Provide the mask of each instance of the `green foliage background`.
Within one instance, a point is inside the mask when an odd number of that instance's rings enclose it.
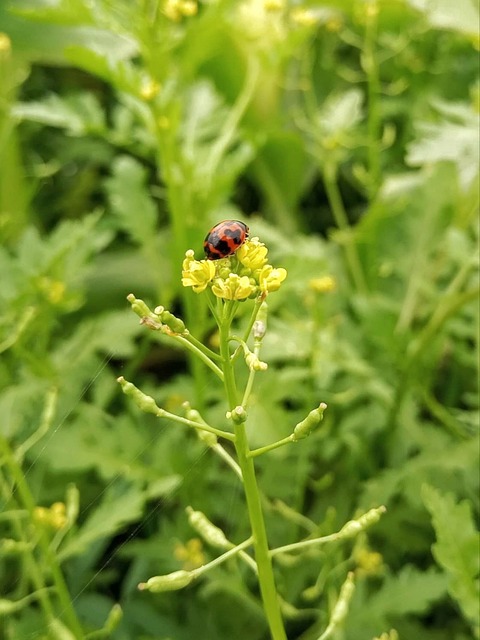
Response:
[[[73,638],[64,604],[53,594],[56,624],[44,620],[37,591],[51,584],[52,557],[40,543],[34,507],[66,502],[68,530],[43,533],[66,578],[70,598],[86,633],[103,626],[114,603],[120,603],[124,615],[112,639],[265,639],[267,633],[253,579],[233,562],[183,592],[162,595],[140,594],[135,585],[149,576],[182,568],[181,550],[195,560],[184,506],[202,510],[235,541],[247,536],[247,521],[238,481],[190,432],[141,414],[122,397],[114,378],[125,374],[167,409],[179,412],[186,399],[221,426],[225,410],[221,392],[205,369],[167,343],[144,333],[124,300],[129,292],[171,309],[199,336],[214,343],[213,326],[200,298],[180,286],[181,262],[186,248],[200,249],[209,226],[225,218],[242,218],[269,248],[273,263],[288,268],[288,281],[271,299],[269,327],[262,356],[270,368],[259,376],[252,406],[252,445],[259,446],[284,436],[321,400],[329,405],[322,428],[307,440],[260,458],[258,464],[272,546],[339,530],[348,518],[383,503],[389,511],[365,538],[332,545],[277,565],[277,581],[284,601],[288,632],[291,639],[316,640],[324,627],[347,571],[355,570],[357,587],[340,639],[369,640],[393,628],[407,640],[465,640],[479,637],[478,441],[478,112],[478,5],[472,0],[331,1],[299,3],[219,0],[199,2],[195,16],[166,16],[174,4],[152,0],[14,0],[0,3],[0,413],[1,457],[0,638]],[[212,550],[195,551],[208,560]]]

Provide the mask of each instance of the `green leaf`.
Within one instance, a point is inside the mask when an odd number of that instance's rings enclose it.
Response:
[[[432,517],[432,521],[436,534],[437,541],[432,548],[434,556],[438,563],[450,577],[449,591],[459,604],[465,616],[470,622],[476,632],[477,636],[480,629],[480,614],[479,610],[480,594],[480,583],[479,579],[480,565],[479,549],[480,545],[480,534],[475,529],[473,520],[471,504],[466,501],[457,503],[453,494],[441,495],[433,486],[425,485],[422,491],[423,500]]]
[[[341,94],[336,94],[328,98],[317,116],[318,125],[323,132],[328,135],[337,137],[355,127],[360,121],[362,117],[362,109],[363,95],[361,89],[350,89]]]
[[[428,21],[433,27],[441,29],[451,29],[472,37],[478,37],[480,20],[478,5],[474,0],[456,0],[453,4],[451,0],[408,0],[409,4],[425,14]]]
[[[380,630],[387,628],[392,625],[392,619],[401,620],[414,614],[421,615],[428,612],[432,604],[443,598],[446,594],[448,581],[445,575],[432,568],[424,572],[408,564],[397,575],[387,574],[382,585],[378,591],[370,595],[369,585],[365,583],[359,583],[351,605],[348,620],[347,638],[352,639],[361,638],[366,640],[380,634]],[[357,633],[361,629],[363,633]]]
[[[55,94],[51,94],[41,101],[31,101],[27,103],[19,103],[12,108],[12,115],[23,120],[28,120],[50,126],[64,128],[72,135],[80,136],[92,133],[104,132],[106,128],[105,123],[104,113],[96,97],[91,93],[81,93],[62,98]]]
[[[138,488],[131,486],[127,490],[114,493],[115,489],[107,490],[101,502],[93,511],[79,531],[62,548],[59,554],[61,562],[67,558],[81,553],[94,542],[108,537],[119,531],[127,524],[141,518],[146,497],[144,492]]]
[[[107,56],[111,59],[123,59],[130,58],[138,52],[138,44],[131,36],[117,31],[100,28],[89,24],[83,20],[81,24],[71,25],[64,22],[78,21],[81,14],[77,16],[70,12],[59,14],[57,20],[49,20],[52,16],[40,15],[36,21],[33,10],[24,15],[15,13],[15,3],[0,2],[0,22],[3,31],[9,35],[18,54],[33,61],[40,61],[55,64],[65,64],[68,60],[65,54],[70,47],[84,47],[92,50],[101,55]],[[61,21],[65,24],[55,24]]]
[[[71,46],[66,50],[65,54],[68,60],[74,65],[90,73],[99,77],[113,86],[118,90],[138,96],[140,95],[142,87],[146,85],[149,81],[149,77],[146,71],[135,65],[128,60],[123,59],[119,59],[104,52],[95,50],[91,48],[76,46]]]
[[[117,216],[121,226],[138,244],[150,244],[156,232],[157,208],[146,188],[147,171],[137,161],[128,156],[120,156],[114,163],[112,169],[112,177],[106,181],[106,188],[113,213]]]
[[[480,151],[478,143],[478,133],[480,122],[479,115],[466,105],[452,105],[438,101],[433,105],[443,118],[440,122],[423,122],[416,125],[417,139],[409,145],[406,162],[411,166],[419,166],[436,163],[442,160],[454,162],[457,167],[461,184],[465,190],[471,185],[474,179],[478,176],[480,159]]]
[[[411,565],[407,565],[396,575],[387,576],[381,590],[369,600],[369,606],[389,614],[399,616],[412,613],[421,614],[428,611],[432,603],[439,600],[445,595],[447,588],[447,580],[443,574],[432,568],[424,572],[417,569]]]

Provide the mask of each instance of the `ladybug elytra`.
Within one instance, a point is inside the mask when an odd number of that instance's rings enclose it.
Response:
[[[249,230],[248,226],[243,222],[236,220],[227,220],[219,223],[212,228],[207,235],[204,242],[204,248],[207,260],[217,260],[231,255],[244,243],[248,236]]]

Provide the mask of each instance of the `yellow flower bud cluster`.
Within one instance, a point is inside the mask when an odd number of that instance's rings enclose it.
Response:
[[[182,267],[182,284],[186,287],[191,286],[196,293],[200,293],[210,288],[216,297],[226,300],[244,300],[255,297],[260,294],[264,295],[278,290],[288,274],[284,268],[275,268],[267,262],[268,248],[255,237],[248,240],[238,249],[234,255],[218,260],[195,260],[193,250],[187,250]]]
[[[50,508],[42,507],[35,507],[34,516],[36,522],[49,528],[55,530],[61,529],[67,524],[66,508],[64,502],[57,502],[52,504]]]
[[[206,563],[206,559],[202,542],[199,538],[192,538],[184,544],[179,542],[175,545],[174,552],[175,558],[183,563],[183,570],[190,571],[199,567]]]
[[[166,1],[163,7],[163,14],[169,19],[174,22],[179,22],[184,17],[190,17],[196,15],[198,9],[197,2],[193,0],[166,0]]]

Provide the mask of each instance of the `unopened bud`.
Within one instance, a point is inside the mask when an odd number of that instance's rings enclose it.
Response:
[[[236,406],[232,411],[228,411],[226,414],[227,419],[231,419],[235,424],[240,424],[246,421],[247,415],[245,409],[241,406]]]

